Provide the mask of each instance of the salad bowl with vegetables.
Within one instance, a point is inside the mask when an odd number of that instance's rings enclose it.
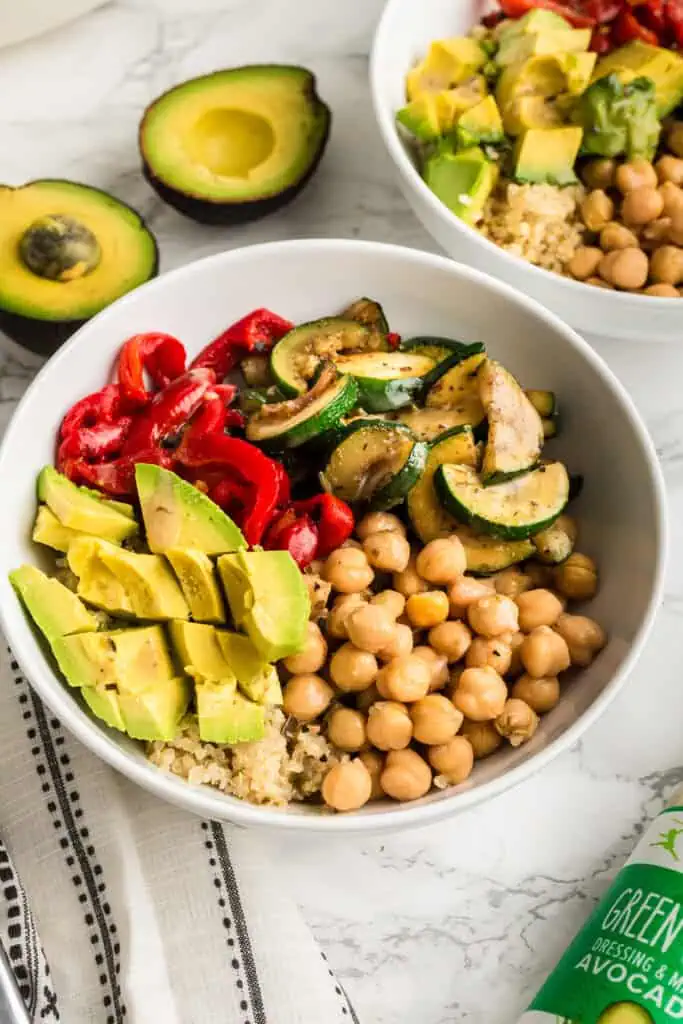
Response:
[[[584,342],[532,301],[471,270],[434,256],[368,242],[305,241],[265,245],[212,257],[162,278],[120,301],[80,331],[38,376],[15,415],[0,451],[0,467],[11,484],[4,505],[0,612],[11,648],[33,686],[64,723],[100,757],[157,795],[204,815],[250,825],[330,832],[401,828],[437,819],[501,791],[542,766],[580,735],[613,698],[644,642],[660,592],[665,539],[661,479],[651,444],[626,394]]]
[[[660,4],[571,0],[555,3],[526,0],[457,4],[444,0],[427,0],[417,8],[407,0],[389,0],[377,30],[371,62],[371,84],[377,123],[406,198],[431,234],[451,256],[498,276],[543,302],[583,333],[640,341],[677,340],[680,329],[680,298],[683,285],[683,64],[680,3],[670,0]]]

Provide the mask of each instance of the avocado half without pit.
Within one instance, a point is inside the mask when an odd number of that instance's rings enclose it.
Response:
[[[155,238],[135,211],[106,192],[78,183],[57,179],[34,181],[20,187],[0,186],[0,328],[15,341],[41,354],[51,353],[88,319],[119,297],[155,276],[158,269],[158,253]]]
[[[295,197],[313,175],[325,149],[330,127],[330,110],[317,94],[314,75],[304,68],[286,65],[254,65],[215,72],[186,82],[163,94],[148,108],[141,123],[139,141],[145,176],[163,200],[194,220],[213,224],[246,222],[276,210]]]

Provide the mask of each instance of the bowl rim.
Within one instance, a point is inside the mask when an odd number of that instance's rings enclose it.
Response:
[[[429,206],[432,213],[458,232],[462,232],[472,241],[478,242],[485,252],[498,255],[510,268],[527,270],[538,282],[565,288],[580,301],[588,287],[598,302],[615,301],[623,314],[632,309],[643,310],[643,301],[647,300],[648,308],[671,311],[680,298],[647,296],[614,290],[603,290],[535,265],[497,245],[458,217],[431,191],[410,159],[396,126],[393,115],[387,112],[380,97],[382,74],[381,60],[390,21],[395,9],[411,4],[412,0],[387,0],[374,32],[369,61],[369,76],[374,115],[386,148],[403,180]]]
[[[275,252],[284,258],[302,251],[312,254],[325,251],[374,254],[376,258],[397,257],[483,285],[526,310],[581,354],[591,369],[615,395],[634,432],[647,467],[654,504],[657,557],[653,585],[645,615],[620,668],[589,707],[573,724],[527,761],[488,782],[431,803],[398,805],[375,815],[368,811],[344,815],[290,814],[284,809],[254,805],[207,787],[195,786],[146,761],[136,761],[74,701],[35,642],[14,635],[14,623],[27,624],[18,600],[9,601],[10,590],[4,587],[0,604],[0,624],[19,667],[33,689],[74,736],[103,761],[155,795],[191,812],[240,826],[326,834],[378,833],[427,825],[491,799],[527,779],[576,742],[599,717],[624,684],[649,635],[663,589],[667,549],[667,523],[664,481],[652,440],[630,396],[610,368],[580,336],[551,311],[504,282],[445,257],[394,244],[346,239],[298,239],[263,243],[221,252],[192,262],[156,278],[116,301],[77,331],[37,374],[16,408],[0,445],[0,475],[7,475],[13,452],[21,449],[20,421],[48,380],[58,375],[60,366],[98,324],[116,315],[122,306],[135,304],[140,291],[163,294],[179,279],[201,276],[206,268],[221,264],[226,270],[247,255],[252,260]]]

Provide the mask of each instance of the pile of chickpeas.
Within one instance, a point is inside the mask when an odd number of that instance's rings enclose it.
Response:
[[[597,568],[589,557],[574,552],[557,568],[533,564],[508,569],[490,578],[466,576],[466,552],[456,535],[411,548],[403,523],[392,513],[371,513],[357,524],[357,535],[314,568],[332,588],[333,604],[318,622],[309,621],[306,648],[282,662],[290,676],[284,688],[284,711],[300,723],[318,722],[338,755],[322,782],[322,799],[335,811],[354,811],[373,799],[416,800],[431,791],[466,781],[476,760],[494,753],[506,741],[516,747],[533,737],[542,716],[560,701],[560,675],[572,666],[587,667],[606,641],[603,629],[590,618],[565,612],[567,600],[589,600],[597,590]],[[567,532],[575,532],[575,523],[564,516]]]
[[[588,284],[660,297],[680,297],[683,280],[683,122],[674,122],[665,134],[667,151],[653,163],[640,159],[619,164],[613,159],[594,159],[585,164],[581,172],[583,182],[589,190],[580,205],[581,218],[591,237],[591,244],[579,247],[567,265],[568,274]]]

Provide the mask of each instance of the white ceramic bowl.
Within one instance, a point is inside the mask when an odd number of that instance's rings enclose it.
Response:
[[[589,346],[554,316],[507,286],[446,259],[407,249],[368,242],[311,240],[268,244],[220,254],[167,274],[119,300],[78,332],[47,364],[25,395],[7,431],[0,453],[0,477],[5,483],[0,510],[0,613],[7,638],[28,680],[63,723],[99,757],[157,795],[200,814],[248,826],[261,825],[303,831],[347,832],[398,828],[427,823],[491,797],[532,773],[574,742],[607,706],[625,679],[649,631],[661,586],[665,541],[663,485],[653,447],[626,392]],[[532,742],[515,751],[509,748],[477,766],[472,779],[458,789],[432,795],[413,804],[371,805],[354,816],[332,816],[301,808],[284,811],[252,807],[207,788],[196,788],[147,764],[140,746],[94,720],[54,672],[7,581],[8,570],[24,562],[40,562],[40,552],[28,539],[35,510],[35,478],[41,466],[52,461],[56,429],[65,410],[77,399],[105,384],[122,341],[135,332],[160,330],[182,338],[191,354],[248,310],[265,305],[296,322],[329,315],[364,293],[380,300],[394,329],[404,334],[445,334],[468,341],[480,340],[530,387],[555,389],[563,405],[563,432],[554,449],[577,472],[585,473],[586,485],[576,509],[581,525],[581,548],[598,557],[604,582],[591,610],[610,633],[609,645],[596,662],[569,687],[559,706],[546,717]]]
[[[405,103],[405,77],[408,70],[424,56],[430,42],[439,38],[466,34],[488,8],[487,0],[388,0],[376,32],[371,59],[370,74],[372,98],[378,127],[396,170],[399,185],[406,199],[425,228],[451,257],[501,279],[541,302],[583,334],[647,342],[660,341],[679,342],[683,323],[683,300],[646,297],[599,289],[538,268],[496,246],[453,214],[430,190],[422,179],[396,129],[395,114]]]

